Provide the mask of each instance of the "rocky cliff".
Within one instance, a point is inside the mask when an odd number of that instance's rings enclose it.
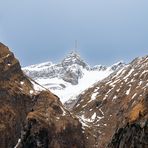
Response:
[[[14,56],[12,52],[10,52],[8,48],[0,42],[0,71],[1,69],[0,78],[0,140],[1,138],[0,146],[1,148],[22,147],[30,148],[35,147],[51,147],[55,148],[60,147],[84,147],[83,135],[82,131],[81,124],[77,118],[69,113],[63,106],[60,101],[58,97],[54,95],[49,91],[38,92],[34,90],[32,83],[28,77],[22,72],[21,67],[18,61]]]

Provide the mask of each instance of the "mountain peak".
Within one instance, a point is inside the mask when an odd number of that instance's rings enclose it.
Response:
[[[68,54],[74,56],[76,55],[77,56],[81,55],[75,50],[73,50]]]
[[[82,60],[80,55],[77,51],[73,50],[72,51],[68,53],[68,55],[63,59],[70,59],[68,58],[73,59],[77,59]]]
[[[71,51],[64,59],[63,58],[62,65],[68,66],[73,65],[76,65],[74,64],[84,67],[82,68],[87,68],[88,66],[81,57],[79,53],[76,51],[75,50]]]
[[[114,64],[109,68],[114,71],[116,70],[119,70],[120,68],[125,66],[126,65],[124,61],[122,61],[122,60]]]

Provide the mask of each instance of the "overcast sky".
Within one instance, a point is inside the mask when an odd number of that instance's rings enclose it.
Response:
[[[120,60],[127,62],[138,56],[142,56],[148,54],[148,0],[0,0],[0,41],[10,47],[20,61],[23,66],[50,60],[50,61],[57,62],[63,58],[74,46],[74,41],[77,39],[79,43],[78,51],[85,60],[92,65],[101,64],[109,65]]]

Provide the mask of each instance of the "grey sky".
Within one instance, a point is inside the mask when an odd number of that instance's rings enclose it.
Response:
[[[127,62],[138,56],[142,56],[148,54],[148,1],[146,0],[0,0],[1,9],[0,10],[0,41],[4,43],[11,48],[13,52],[17,55],[23,66],[43,62],[49,60],[56,62],[63,58],[74,46],[75,39],[79,40],[79,51],[85,60],[92,64],[105,64],[109,65],[119,60],[123,60]]]

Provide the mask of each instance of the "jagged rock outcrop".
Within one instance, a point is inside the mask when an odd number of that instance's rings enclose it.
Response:
[[[77,53],[73,52],[72,52],[65,58],[64,58],[61,64],[64,70],[62,73],[63,73],[62,78],[64,80],[67,82],[68,82],[74,85],[78,84],[78,80],[83,76],[83,70],[81,69],[89,69],[89,67],[81,58]]]
[[[76,114],[80,121],[82,122],[85,133],[87,137],[86,141],[88,148],[93,147],[105,148],[112,140],[112,147],[118,147],[118,141],[121,147],[132,147],[132,145],[136,145],[140,142],[142,146],[148,146],[145,144],[145,140],[138,140],[140,141],[133,140],[136,138],[139,136],[139,138],[147,137],[147,130],[144,128],[137,128],[133,133],[133,138],[131,136],[133,128],[138,125],[140,126],[139,122],[142,121],[145,123],[147,123],[147,118],[148,114],[147,110],[148,110],[147,98],[148,90],[148,56],[146,56],[141,58],[137,58],[128,65],[127,65],[103,80],[97,83],[82,94],[78,97],[78,101],[72,109],[74,114]],[[127,143],[129,139],[130,137],[131,143]],[[140,131],[141,129],[146,131]],[[136,133],[137,130],[140,133]],[[124,142],[129,144],[123,144]],[[144,133],[143,137],[141,134]],[[145,126],[147,128],[147,124]]]
[[[1,69],[0,78],[0,140],[1,138],[0,147],[5,148],[17,147],[15,148],[22,147],[29,148],[36,147],[34,148],[41,147],[50,147],[57,148],[73,147],[75,148],[84,147],[84,141],[81,124],[77,118],[69,113],[63,106],[60,101],[58,97],[54,95],[49,91],[38,92],[34,90],[32,83],[34,83],[22,72],[21,67],[18,61],[14,56],[12,52],[10,52],[8,48],[0,42],[0,71]]]

